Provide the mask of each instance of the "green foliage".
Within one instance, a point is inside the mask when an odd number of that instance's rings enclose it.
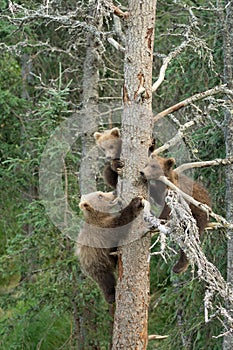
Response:
[[[24,22],[21,27],[3,17],[0,23],[0,36],[4,49],[0,56],[0,156],[2,165],[0,169],[1,212],[0,233],[0,349],[46,350],[63,349],[107,349],[110,342],[110,327],[111,321],[106,304],[96,284],[82,275],[76,256],[73,238],[66,235],[66,230],[61,231],[54,227],[45,211],[44,202],[40,200],[38,190],[38,172],[42,154],[50,136],[58,126],[80,108],[82,100],[82,74],[85,55],[86,33],[79,28],[40,18]],[[220,323],[216,319],[205,325],[203,307],[204,287],[189,270],[182,276],[174,276],[171,272],[175,257],[171,257],[167,263],[158,256],[151,259],[151,303],[149,313],[149,334],[169,334],[167,340],[151,341],[147,349],[176,350],[185,349],[202,350],[206,349],[221,350],[221,340],[212,337],[222,332]],[[192,9],[200,27],[192,31],[204,44],[195,50],[190,45],[168,65],[165,81],[153,98],[154,112],[158,112],[183,99],[220,83],[223,69],[222,52],[221,23],[214,12]],[[158,2],[155,42],[155,53],[166,55],[182,43],[190,20],[187,5],[193,5],[194,1],[176,2],[170,0],[165,3]],[[192,159],[207,160],[225,156],[223,135],[221,130],[223,115],[213,109],[209,111],[210,117],[203,118],[203,124],[192,131],[186,139]],[[123,56],[107,43],[101,33],[100,38],[104,45],[100,71],[99,93],[103,102],[107,99],[107,104],[99,108],[109,107],[109,97],[120,99],[123,80]],[[225,183],[224,168],[212,167],[196,171],[195,176],[207,186],[211,194],[214,211],[224,215],[224,199]],[[78,216],[78,202],[79,188],[76,175],[80,160],[81,148],[79,139],[65,157],[65,164],[68,180],[68,188],[65,187],[65,173],[62,174],[68,203]],[[225,277],[226,271],[226,242],[223,233],[216,231],[203,235],[202,246],[208,257],[220,270]],[[64,15],[69,10],[77,10],[77,2],[70,1],[52,2],[49,14],[57,14],[60,10]],[[181,123],[194,117],[198,107],[205,109],[207,102],[198,102],[195,108],[186,107],[176,116]],[[79,3],[80,9],[75,19],[81,22],[89,19],[89,9]],[[162,60],[155,54],[153,80],[157,79]],[[38,9],[42,2],[27,0],[21,5],[31,9]],[[4,14],[11,16],[7,1],[1,1],[0,7]],[[112,24],[109,16],[105,16],[104,28],[110,33]],[[18,9],[13,16],[24,16]],[[197,6],[205,6],[205,1],[199,1]],[[38,44],[47,40],[47,44]]]
[[[182,275],[175,275],[170,271],[175,259],[173,258],[166,263],[161,257],[152,257],[151,268],[151,299],[149,325],[149,334],[169,335],[167,339],[150,341],[148,349],[158,348],[162,350],[185,349],[194,349],[196,350],[209,348],[217,350],[222,349],[222,342],[221,337],[217,339],[213,337],[221,333],[222,329],[221,325],[216,319],[207,324],[204,321],[204,305],[203,301],[205,294],[205,286],[198,279],[196,275],[192,276],[190,268]],[[208,259],[219,268],[220,272],[225,276],[226,266],[226,262],[223,258],[226,250],[226,241],[225,234],[220,232],[215,231],[212,233],[206,233],[203,238],[202,247]]]
[[[35,307],[31,316],[27,316],[27,310],[24,304],[19,303],[11,312],[11,317],[6,320],[11,331],[5,338],[4,329],[2,333],[3,337],[0,342],[2,350],[14,349],[17,350],[27,350],[39,348],[45,350],[52,350],[61,347],[65,349],[70,349],[71,341],[71,332],[69,314],[61,313],[63,314],[56,313],[52,308],[46,307],[39,308]],[[15,318],[14,326],[12,328],[12,322]]]
[[[55,84],[51,87],[40,93],[30,87],[32,95],[28,101],[21,96],[22,90],[21,67],[11,54],[2,55],[0,80],[1,130],[1,152],[2,166],[0,171],[1,181],[1,213],[0,232],[1,245],[0,274],[0,321],[1,325],[0,342],[0,349],[52,349],[59,348],[70,349],[77,346],[77,325],[75,320],[84,317],[87,324],[93,324],[93,328],[85,336],[85,349],[101,344],[105,347],[109,342],[109,333],[103,330],[108,328],[110,322],[106,305],[96,285],[82,277],[74,251],[75,242],[53,226],[46,214],[43,204],[38,198],[38,169],[42,152],[51,134],[60,123],[70,115],[69,106],[69,98],[71,81],[64,85],[61,74],[61,65],[54,62],[59,76]],[[74,155],[71,150],[66,158],[66,163],[69,187],[67,193],[73,210],[77,210],[77,203],[78,185],[75,173],[77,165],[77,151]],[[92,311],[90,315],[86,315],[87,305],[91,305]]]

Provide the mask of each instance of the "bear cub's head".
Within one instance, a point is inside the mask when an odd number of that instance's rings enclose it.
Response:
[[[94,133],[94,137],[96,141],[96,144],[104,151],[106,159],[109,160],[120,159],[122,141],[121,140],[120,130],[116,127],[102,132],[96,132]]]
[[[173,182],[175,181],[177,176],[173,169],[173,167],[175,164],[175,159],[173,158],[163,158],[153,154],[148,158],[148,163],[147,163],[142,171],[140,171],[141,176],[142,176],[148,180],[156,180],[161,176],[166,176],[169,180]]]
[[[109,216],[109,214],[111,214],[115,212],[119,212],[121,208],[122,203],[118,197],[116,197],[116,193],[114,192],[108,192],[96,191],[98,192],[93,192],[88,194],[82,195],[79,205],[79,207],[82,211],[86,219],[90,218],[94,218],[93,219],[101,213],[104,215]]]

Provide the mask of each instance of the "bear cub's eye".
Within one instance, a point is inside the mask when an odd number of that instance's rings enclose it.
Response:
[[[103,197],[102,193],[101,195],[100,193],[98,196],[99,199],[102,199]]]

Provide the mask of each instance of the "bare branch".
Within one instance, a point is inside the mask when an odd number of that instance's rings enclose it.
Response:
[[[149,335],[148,338],[148,340],[157,340],[164,339],[168,338],[168,335]]]
[[[152,92],[155,92],[162,83],[164,80],[166,71],[168,66],[172,59],[179,55],[187,46],[191,46],[195,53],[196,52],[200,52],[200,46],[206,53],[207,51],[209,59],[211,66],[213,62],[213,57],[211,51],[204,40],[200,38],[195,35],[195,31],[199,29],[198,26],[198,22],[197,17],[195,17],[192,10],[190,9],[189,11],[191,19],[189,25],[185,26],[185,31],[184,36],[185,40],[166,57],[163,62],[162,66],[160,70],[159,77],[152,87]]]
[[[176,186],[170,181],[168,180],[166,176],[161,176],[157,179],[167,185],[170,188],[175,191],[180,195],[187,201],[190,203],[191,203],[205,212],[209,216],[210,216],[216,220],[217,222],[221,223],[224,228],[229,228],[233,229],[233,224],[228,222],[226,219],[219,215],[213,212],[211,208],[205,204],[199,202],[192,197],[187,194],[180,189]]]
[[[27,40],[23,40],[25,41],[18,42],[17,44],[8,46],[4,43],[0,43],[0,49],[2,49],[7,52],[12,53],[13,53],[19,56],[20,55],[23,48],[27,47],[36,48],[40,48],[40,50],[35,53],[34,56],[35,57],[46,52],[54,53],[58,53],[65,54],[71,57],[72,59],[77,60],[77,55],[73,55],[72,53],[72,49],[73,47],[71,46],[65,50],[57,47],[55,47],[49,44],[49,40],[45,42],[39,41],[35,43],[31,43]]]
[[[109,43],[115,48],[120,51],[125,52],[125,48],[121,45],[114,39],[111,37],[109,37],[108,40]]]
[[[195,264],[197,267],[198,278],[204,281],[206,285],[206,291],[204,301],[204,317],[206,323],[210,321],[215,317],[221,315],[227,322],[229,329],[227,332],[231,332],[232,318],[229,312],[221,305],[213,306],[212,302],[214,295],[219,295],[225,303],[226,299],[231,305],[233,302],[233,289],[228,285],[215,265],[208,261],[200,246],[199,234],[196,222],[188,204],[184,199],[187,199],[182,192],[173,185],[175,191],[169,190],[166,198],[166,202],[171,211],[170,216],[171,219],[167,222],[166,226],[159,224],[159,220],[151,214],[148,215],[148,210],[151,206],[146,200],[144,204],[144,219],[153,227],[155,223],[155,227],[162,226],[167,229],[163,233],[165,238],[161,246],[161,251],[163,256],[168,247],[166,243],[167,237],[165,236],[170,236],[170,239],[177,243],[187,256],[192,266]],[[165,181],[163,182],[170,186],[170,181]],[[159,179],[164,181],[164,176]],[[208,315],[211,310],[212,314]],[[159,237],[156,242],[159,242]]]
[[[193,120],[189,121],[182,125],[180,127],[178,131],[174,137],[167,142],[162,146],[158,148],[153,151],[153,154],[156,155],[168,149],[176,144],[183,139],[185,131],[189,128],[196,124],[200,121],[201,117],[198,117]]]
[[[217,159],[209,161],[192,162],[183,164],[176,168],[175,171],[175,172],[180,173],[186,170],[194,168],[198,168],[205,167],[221,165],[229,165],[233,163],[233,157],[228,157],[230,158],[221,159]]]
[[[152,92],[155,92],[162,83],[164,81],[165,75],[168,65],[171,61],[174,58],[180,53],[181,53],[184,48],[189,44],[189,40],[181,43],[181,45],[179,46],[173,51],[165,58],[164,57],[163,63],[160,69],[159,77],[152,87]]]
[[[223,227],[221,223],[215,222],[209,222],[205,228],[206,231],[215,230],[219,229]]]
[[[168,232],[168,229],[165,224],[166,224],[167,220],[161,219],[156,218],[155,216],[151,214],[151,206],[149,202],[147,200],[143,199],[143,207],[144,205],[143,214],[143,218],[145,222],[149,224],[150,227],[156,228],[161,232],[165,234],[169,233]]]
[[[196,94],[172,106],[157,114],[154,118],[154,122],[156,122],[163,117],[180,109],[194,102],[219,93],[222,93],[233,96],[233,91],[229,89],[226,88],[226,85],[220,85],[208,90]]]
[[[114,25],[114,30],[117,36],[123,44],[124,42],[125,44],[126,40],[125,35],[122,29],[122,22],[120,18],[118,16],[114,15],[113,17]]]
[[[191,263],[197,265],[197,270],[198,278],[204,281],[206,285],[206,292],[204,301],[205,311],[205,322],[209,322],[214,317],[220,314],[226,319],[229,327],[231,330],[232,324],[232,318],[227,310],[220,305],[214,307],[212,303],[214,295],[218,295],[223,299],[224,303],[227,301],[231,304],[233,303],[233,290],[224,279],[215,265],[208,261],[200,246],[198,229],[189,206],[179,194],[169,190],[166,199],[167,205],[170,207],[171,211],[170,229],[171,237],[184,251]],[[215,307],[216,311],[209,317],[209,310],[213,311]]]
[[[87,24],[87,22],[77,20],[77,18],[80,18],[80,9],[78,6],[75,11],[70,11],[65,14],[54,12],[48,13],[48,7],[41,5],[34,10],[29,9],[21,5],[14,3],[14,7],[13,7],[11,12],[13,16],[5,15],[1,15],[1,17],[7,20],[11,23],[17,26],[30,22],[34,22],[37,20],[42,20],[48,23],[55,22],[61,25],[60,27],[55,29],[57,30],[60,28],[67,28],[71,31],[84,30],[91,33],[95,35],[96,38],[100,40],[100,37],[104,37],[104,33],[98,30],[95,26],[91,24]]]

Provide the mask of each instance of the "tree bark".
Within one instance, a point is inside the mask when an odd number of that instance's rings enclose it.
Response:
[[[225,1],[223,5],[227,5],[226,8],[226,15],[224,24],[223,37],[224,43],[223,47],[224,53],[224,74],[225,82],[229,89],[233,89],[233,45],[232,47],[233,39],[233,6],[232,2]],[[225,112],[225,123],[226,127],[225,132],[226,157],[233,156],[233,109],[232,100],[226,101],[230,104],[229,108]],[[233,215],[233,165],[228,165],[226,168],[226,212],[227,220],[232,221]],[[228,241],[227,258],[227,282],[233,286],[233,231],[229,229],[228,234],[230,238]],[[233,336],[232,332],[225,335],[223,343],[223,350],[233,350]],[[232,306],[228,305],[229,313]]]
[[[82,144],[82,150],[81,163],[79,171],[79,179],[80,193],[83,194],[97,191],[96,190],[96,174],[98,170],[98,154],[93,135],[94,131],[97,131],[98,127],[99,111],[98,112],[99,89],[99,74],[100,48],[94,34],[92,33],[87,33],[86,38],[86,54],[83,67],[83,88],[82,109],[79,121]],[[91,334],[96,326],[96,316],[90,304],[84,306],[80,316],[80,311],[75,303],[73,303],[74,323],[74,333],[78,350],[85,350],[89,345],[88,343],[92,336]],[[89,20],[92,24],[93,20],[100,31],[102,24],[102,18],[95,13],[96,9],[96,5],[94,0],[89,0]]]
[[[79,173],[80,194],[96,191],[96,177],[98,162],[97,164],[98,153],[93,136],[94,131],[97,131],[98,125],[98,117],[99,81],[100,48],[98,40],[93,33],[88,33],[86,39],[86,55],[83,70],[83,101],[82,99],[83,106],[81,114],[81,121],[80,125],[82,129],[82,161]],[[95,9],[96,5],[94,0],[89,0],[90,12],[90,21],[96,21],[95,24],[100,31],[102,24],[102,19],[95,15]]]
[[[147,198],[147,190],[145,184],[141,182],[139,172],[147,161],[149,144],[150,146],[153,127],[152,106],[152,68],[154,35],[156,0],[141,1],[129,0],[128,5],[129,17],[127,21],[127,30],[124,72],[125,80],[123,91],[124,108],[122,118],[122,159],[124,163],[123,178],[118,185],[118,189],[128,201],[139,194]],[[143,236],[143,221],[141,217],[134,225],[130,234],[131,242],[121,248],[119,255],[119,267],[118,282],[116,292],[116,306],[114,323],[113,344],[112,349],[146,349],[148,337],[147,331],[149,296],[149,267],[148,258],[150,242],[150,235]]]

